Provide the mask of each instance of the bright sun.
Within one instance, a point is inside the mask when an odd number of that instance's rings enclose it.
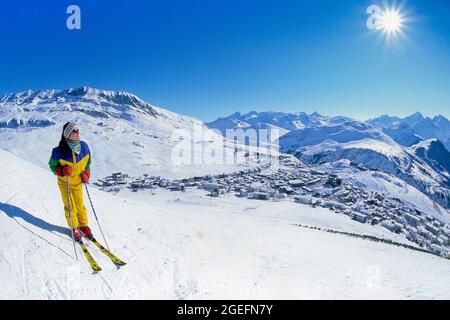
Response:
[[[386,9],[381,15],[379,21],[379,25],[382,30],[389,35],[393,35],[399,33],[401,30],[403,26],[403,18],[402,16],[397,10],[393,9]]]

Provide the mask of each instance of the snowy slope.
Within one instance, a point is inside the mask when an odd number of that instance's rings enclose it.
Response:
[[[81,256],[79,263],[74,262],[72,243],[68,238],[55,178],[46,171],[0,149],[0,165],[11,169],[4,172],[0,186],[0,265],[1,299],[90,299],[94,298],[181,299],[191,298],[206,299],[279,299],[323,298],[328,299],[430,298],[437,299],[450,298],[449,261],[435,256],[398,247],[297,227],[292,224],[305,224],[389,238],[398,236],[386,231],[358,223],[324,209],[314,209],[291,202],[262,202],[233,198],[213,199],[196,192],[177,193],[161,192],[153,196],[146,194],[130,194],[118,197],[92,189],[91,195],[113,251],[129,263],[119,271],[91,245],[91,251],[104,270],[94,276]],[[99,230],[92,224],[97,235]]]
[[[0,99],[0,140],[3,148],[25,159],[31,159],[42,168],[46,168],[53,147],[58,144],[64,122],[73,121],[79,123],[81,138],[90,145],[93,156],[93,178],[104,177],[118,170],[135,175],[146,173],[170,177],[179,177],[235,171],[247,165],[221,161],[202,161],[202,157],[208,157],[214,149],[222,152],[231,159],[234,153],[234,147],[228,143],[224,144],[223,137],[208,129],[204,123],[197,119],[177,114],[154,106],[129,93],[100,90],[86,87],[73,89],[59,90],[27,91],[15,94],[9,94]],[[173,150],[185,142],[189,147],[188,151],[195,153],[195,158],[188,154],[189,163],[181,162]]]

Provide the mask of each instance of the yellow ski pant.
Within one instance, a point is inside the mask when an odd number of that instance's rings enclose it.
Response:
[[[83,194],[82,183],[76,185],[69,185],[70,209],[72,220],[72,224],[70,223],[68,203],[66,185],[58,184],[61,194],[62,199],[64,204],[65,215],[68,225],[75,229],[79,227],[84,227],[88,226],[88,217],[86,209],[84,205]]]

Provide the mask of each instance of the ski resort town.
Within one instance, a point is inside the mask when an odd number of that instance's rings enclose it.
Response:
[[[450,225],[445,224],[410,204],[392,195],[370,191],[365,191],[352,183],[332,173],[328,173],[304,166],[300,166],[296,159],[288,155],[280,155],[281,165],[276,169],[271,168],[269,163],[256,168],[227,174],[209,175],[173,180],[145,174],[137,179],[120,172],[99,180],[97,184],[104,190],[110,192],[118,192],[124,188],[136,192],[147,189],[151,190],[164,189],[176,192],[186,192],[190,189],[195,188],[204,190],[209,197],[219,197],[231,194],[238,197],[264,201],[292,201],[314,207],[324,207],[337,214],[342,214],[361,223],[379,225],[397,234],[404,234],[406,238],[429,252],[443,257],[450,258]],[[355,164],[358,170],[367,170],[364,166]]]

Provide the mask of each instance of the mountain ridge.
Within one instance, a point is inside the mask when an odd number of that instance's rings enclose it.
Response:
[[[204,157],[212,158],[208,155],[208,150],[212,148],[220,151],[232,158],[234,147],[225,141],[222,136],[211,130],[201,120],[188,116],[179,114],[150,104],[136,96],[127,92],[102,90],[88,87],[81,87],[62,90],[53,89],[36,91],[29,90],[14,94],[7,94],[2,97],[0,104],[0,135],[2,139],[3,148],[23,158],[33,154],[41,167],[47,167],[49,152],[58,143],[64,123],[71,121],[79,123],[81,138],[93,146],[93,175],[103,177],[120,170],[137,175],[144,172],[151,174],[184,176],[194,174],[201,174],[208,170],[212,173],[220,173],[224,170],[239,171],[247,165],[239,163],[229,163],[224,167],[224,162],[217,156],[218,164],[213,160],[205,166]],[[175,152],[175,146],[186,149],[186,155],[178,156]],[[202,162],[198,163],[197,158]]]
[[[438,138],[445,146],[450,151],[450,121],[442,115],[437,115],[433,117],[425,117],[421,112],[416,112],[404,118],[385,116],[381,116],[367,120],[368,123],[380,129],[402,145],[409,147],[421,141],[433,138]]]

